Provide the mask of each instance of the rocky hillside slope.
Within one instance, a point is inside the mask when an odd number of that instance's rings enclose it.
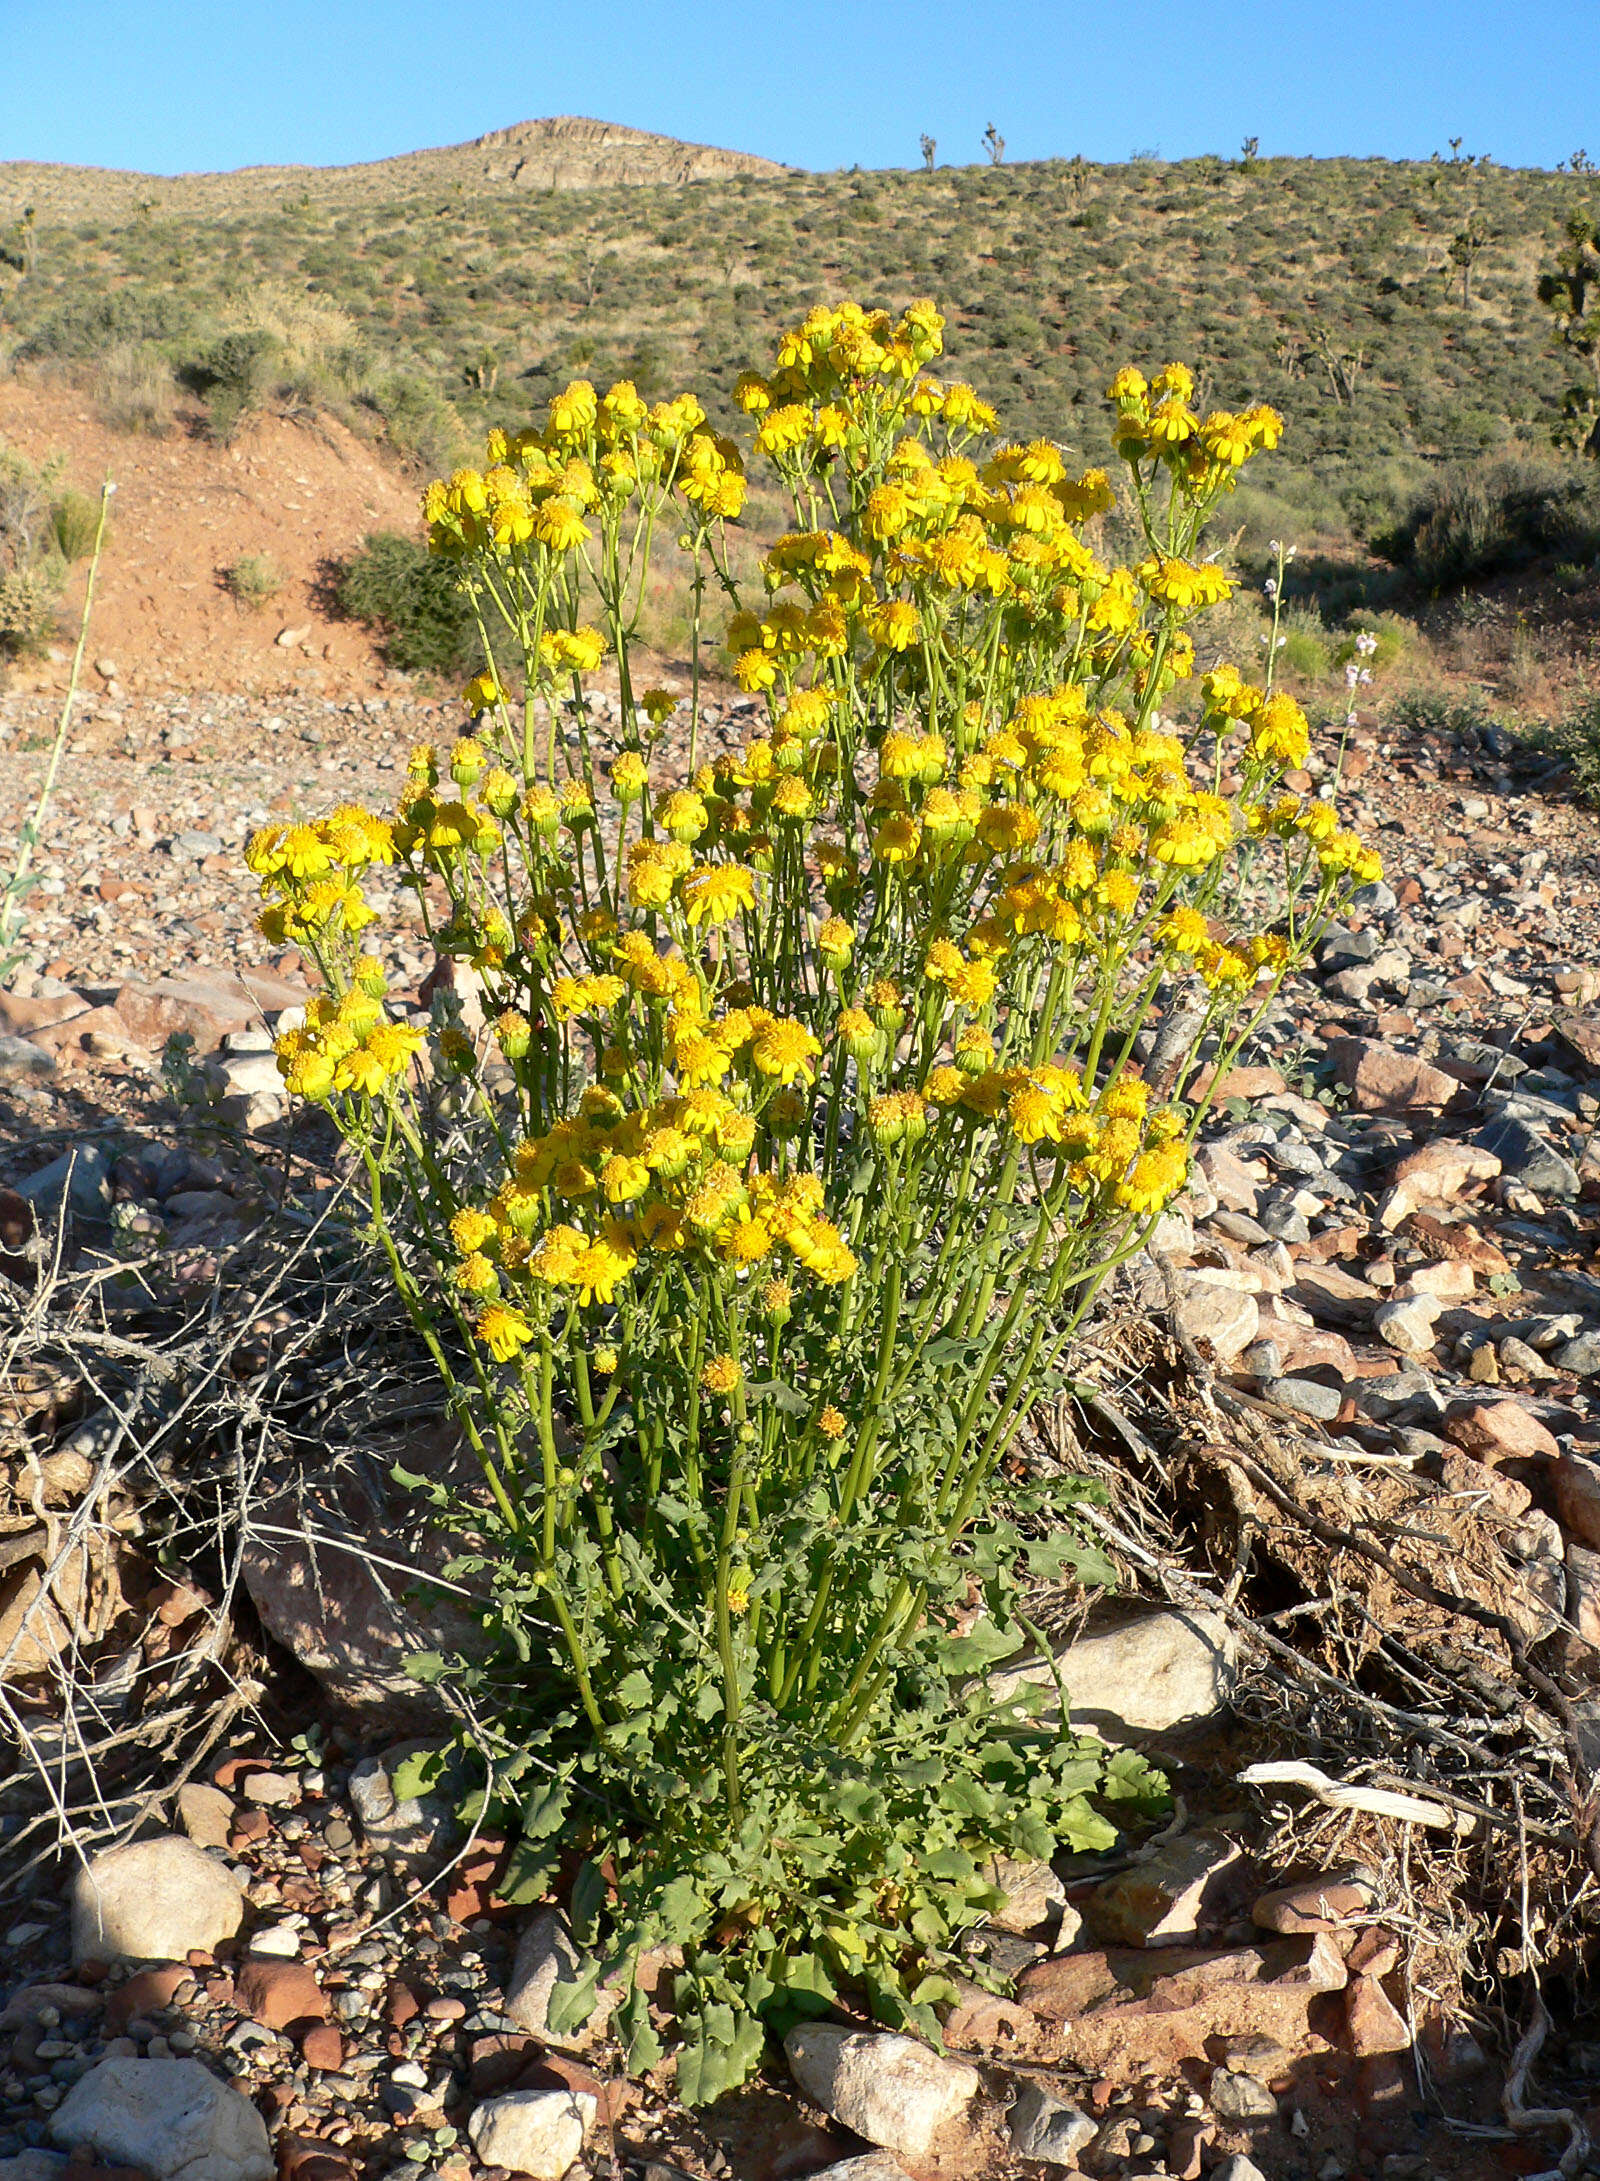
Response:
[[[120,226],[141,217],[212,216],[293,203],[329,208],[378,203],[424,191],[562,190],[642,184],[669,185],[746,175],[778,175],[788,170],[773,161],[582,117],[561,116],[523,121],[466,143],[347,166],[261,166],[221,173],[169,176],[24,161],[0,162],[0,222],[16,219],[31,204],[41,221],[92,219],[104,226]]]

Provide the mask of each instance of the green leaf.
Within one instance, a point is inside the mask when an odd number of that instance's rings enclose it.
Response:
[[[511,1847],[503,1873],[495,1888],[498,1897],[512,1905],[525,1906],[544,1900],[560,1862],[560,1850],[543,1849],[529,1840],[517,1840]]]
[[[437,1785],[445,1770],[448,1752],[439,1748],[429,1748],[412,1752],[398,1761],[389,1772],[391,1792],[397,1802],[419,1799]]]
[[[986,1618],[980,1618],[965,1636],[945,1638],[940,1646],[941,1661],[952,1674],[979,1672],[990,1665],[1015,1658],[1019,1641],[1014,1630],[1009,1630]]]
[[[594,2014],[597,2002],[597,1990],[601,1964],[592,1960],[575,1980],[558,1979],[552,1988],[548,2008],[548,2027],[559,2037],[582,2027]]]
[[[594,1860],[586,1859],[580,1867],[573,1885],[571,1900],[571,1922],[574,1935],[581,1946],[591,1944],[596,1923],[607,1896],[607,1882]]]
[[[664,2046],[651,2021],[648,1996],[635,1985],[614,2018],[615,2031],[624,2048],[628,2073],[636,2078],[658,2065],[664,2055]]]

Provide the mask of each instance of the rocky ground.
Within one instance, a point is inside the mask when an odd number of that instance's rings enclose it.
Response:
[[[733,2181],[1048,2175],[1339,2181],[1585,2170],[1582,2009],[1544,2080],[1504,2097],[1538,1959],[1581,1954],[1580,1844],[1600,1727],[1600,825],[1507,745],[1357,732],[1345,766],[1357,819],[1384,850],[1387,878],[1287,995],[1262,1045],[1220,1086],[1197,1174],[1102,1329],[1104,1410],[1130,1432],[1105,1536],[1126,1578],[1121,1607],[1062,1654],[1076,1714],[1170,1765],[1179,1800],[1173,1825],[1122,1865],[1008,1873],[1013,1911],[972,1941],[973,1977],[940,2058],[854,2023],[793,2036],[765,2083],[695,2119],[666,2083],[628,2083],[598,2018],[570,2048],[549,2033],[551,1982],[571,1949],[559,1904],[513,1909],[494,1892],[503,1843],[464,1840],[427,1804],[398,1804],[390,1790],[400,1605],[340,1583],[311,1545],[289,1543],[240,1564],[258,1623],[260,1676],[180,1787],[169,1773],[135,1846],[104,1850],[58,1899],[47,1865],[0,1894],[0,2178],[136,2168],[156,2181],[378,2181],[378,2176],[731,2176]],[[15,1276],[37,1211],[65,1240],[146,1267],[144,1293],[236,1303],[289,1189],[296,1203],[335,1179],[314,1135],[286,1145],[266,1031],[302,987],[251,929],[242,837],[266,816],[386,795],[411,740],[440,732],[439,713],[400,690],[348,699],[117,696],[101,688],[76,727],[35,899],[26,965],[0,997],[0,1245]],[[0,1652],[12,1716],[37,1730],[71,1638],[40,1592],[60,1526],[96,1476],[95,1416],[86,1398],[10,1397],[0,1506]],[[141,1564],[136,1525],[92,1657],[162,1671],[209,1624],[205,1588],[177,1566]],[[39,696],[0,698],[0,867],[29,809],[51,714]],[[1519,1928],[1515,1849],[1567,1890]],[[388,960],[413,993],[431,965],[397,911]],[[404,1509],[379,1509],[369,1525],[405,1564]],[[1287,1759],[1291,1778],[1252,1781],[1241,1767]],[[174,1031],[191,1040],[185,1068],[161,1070]]]

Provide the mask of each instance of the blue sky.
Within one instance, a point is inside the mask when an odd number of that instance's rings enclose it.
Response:
[[[159,173],[281,162],[343,163],[462,140],[523,117],[582,113],[816,168],[917,165],[920,132],[936,136],[941,164],[981,160],[981,132],[992,121],[1007,140],[1007,157],[1233,154],[1247,134],[1267,153],[1428,156],[1454,136],[1505,164],[1553,165],[1581,146],[1600,159],[1595,0],[1335,0],[1331,3],[1082,5],[1079,0],[809,0],[782,10],[729,0],[520,1],[493,7],[447,0],[0,0],[0,156],[136,168]]]

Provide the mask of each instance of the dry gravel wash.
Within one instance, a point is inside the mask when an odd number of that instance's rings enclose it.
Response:
[[[1193,1355],[1305,1429],[1402,1464],[1423,1490],[1504,1507],[1506,1575],[1496,1595],[1534,1641],[1554,1643],[1582,1708],[1600,1724],[1600,826],[1592,815],[1525,790],[1511,754],[1411,738],[1388,746],[1374,723],[1355,739],[1353,797],[1385,849],[1391,876],[1298,984],[1208,1126],[1195,1180],[1144,1283]],[[188,1790],[180,1821],[236,1874],[238,1933],[170,1938],[171,1965],[133,1983],[75,1958],[64,1905],[29,1903],[1,1931],[0,2161],[5,2181],[52,2181],[64,2169],[39,2155],[66,2129],[94,2063],[206,2059],[255,2101],[289,2181],[492,2172],[474,2150],[530,2115],[482,2113],[499,2096],[569,2099],[591,2125],[578,2174],[796,2181],[860,2154],[867,2109],[839,2076],[832,2121],[771,2083],[705,2130],[611,2073],[603,2042],[577,2062],[552,2050],[513,1997],[527,1917],[496,1906],[489,1846],[433,1885],[440,1839],[398,1835],[344,1740],[318,1772],[256,1750],[223,1760],[209,1809]],[[1527,2170],[1520,2147],[1431,2136],[1410,2098],[1406,2045],[1418,2033],[1456,2111],[1494,2111],[1484,2054],[1415,2005],[1367,1882],[1325,1874],[1290,1913],[1251,1895],[1289,1874],[1258,1867],[1224,1824],[1179,1836],[1133,1887],[1076,1880],[1038,1927],[985,1942],[1015,1997],[971,1995],[951,2034],[981,2065],[983,2088],[954,2147],[853,2169],[859,2177],[1040,2175],[1046,2134],[1103,2176],[1462,2176]],[[96,708],[75,732],[24,969],[4,1007],[3,1180],[27,1182],[63,1147],[100,1149],[92,1179],[148,1243],[174,1252],[260,1213],[227,1156],[196,1158],[154,1072],[167,1014],[145,988],[174,976],[193,994],[255,964],[267,1013],[293,993],[293,961],[272,962],[251,928],[239,843],[263,817],[389,791],[408,744],[449,721],[413,698],[278,704],[192,697]],[[216,1082],[270,1143],[276,1123],[261,1034],[194,998],[190,1016],[201,1050],[229,1030]],[[6,699],[0,857],[16,837],[50,721],[37,699]],[[430,965],[413,926],[390,941],[397,985],[414,991]],[[1082,2109],[1014,2106],[1017,2068]]]

